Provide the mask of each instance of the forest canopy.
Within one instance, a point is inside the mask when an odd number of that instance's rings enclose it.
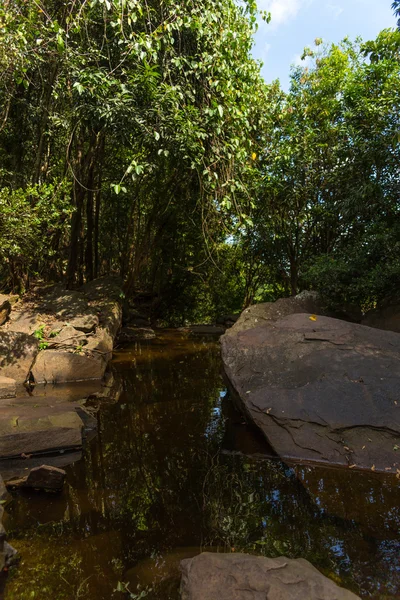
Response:
[[[103,274],[115,273],[123,277],[127,298],[146,293],[151,300],[152,315],[169,323],[212,319],[224,312],[237,311],[254,301],[271,300],[307,289],[317,290],[332,307],[350,303],[363,310],[386,302],[397,294],[400,274],[399,171],[400,31],[383,30],[374,41],[344,41],[326,47],[319,39],[316,50],[305,49],[306,64],[292,69],[290,91],[284,93],[278,81],[268,85],[260,75],[260,64],[251,57],[258,15],[255,1],[214,0],[146,2],[135,0],[42,0],[32,3],[21,0],[4,0],[0,12],[0,289],[22,293],[36,281],[63,281],[70,289]]]

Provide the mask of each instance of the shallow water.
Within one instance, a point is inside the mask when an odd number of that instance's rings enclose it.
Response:
[[[365,598],[377,599],[400,598],[400,482],[392,476],[305,466],[289,466],[270,456],[263,440],[245,425],[242,418],[233,412],[222,377],[218,342],[191,338],[172,331],[162,334],[158,339],[126,348],[116,353],[112,366],[116,383],[123,390],[119,401],[104,403],[98,415],[99,434],[85,450],[82,460],[67,468],[68,484],[61,496],[31,493],[17,494],[8,510],[6,525],[11,543],[21,552],[21,565],[10,574],[7,600],[112,600],[130,597],[116,589],[130,589],[132,597],[153,600],[178,600],[179,561],[204,549],[254,552],[271,556],[304,557],[337,582]]]

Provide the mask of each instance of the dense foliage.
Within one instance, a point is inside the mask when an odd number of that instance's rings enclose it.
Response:
[[[130,0],[41,0],[30,4],[22,0],[5,0],[0,8],[0,288],[23,292],[34,278],[62,280],[71,288],[104,273],[117,272],[124,278],[127,297],[147,297],[153,316],[172,322],[213,318],[220,313],[234,311],[249,303],[295,293],[307,287],[319,290],[333,306],[349,302],[363,308],[385,301],[398,293],[399,263],[399,67],[400,31],[386,30],[369,43],[345,41],[327,48],[317,39],[318,52],[305,49],[308,66],[293,68],[291,90],[285,94],[277,82],[266,86],[251,53],[258,12],[254,1],[216,0],[166,0],[162,2]],[[393,11],[400,12],[399,2],[393,2]]]

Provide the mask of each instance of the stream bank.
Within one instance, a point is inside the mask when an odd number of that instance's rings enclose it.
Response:
[[[163,331],[157,338],[118,349],[110,365],[117,396],[103,401],[97,416],[97,435],[83,447],[82,459],[66,467],[67,482],[61,495],[45,495],[27,490],[14,495],[14,502],[7,508],[5,522],[12,545],[21,553],[21,563],[8,580],[8,600],[29,600],[32,592],[61,600],[68,600],[79,592],[84,600],[123,600],[126,596],[117,590],[124,583],[136,594],[146,589],[149,600],[178,600],[179,562],[205,549],[226,552],[247,552],[273,557],[306,558],[320,571],[364,599],[394,598],[400,593],[399,480],[385,474],[287,464],[266,451],[265,441],[234,412],[222,378],[220,351],[217,339],[190,336],[178,331]]]

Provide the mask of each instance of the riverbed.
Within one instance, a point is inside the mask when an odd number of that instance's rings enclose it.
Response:
[[[116,387],[121,388],[118,401],[104,401],[98,413],[98,435],[86,446],[82,459],[67,468],[67,484],[61,495],[30,492],[15,494],[5,522],[11,543],[21,554],[21,565],[10,573],[7,589],[7,600],[116,600],[121,599],[179,600],[179,560],[208,550],[306,558],[327,576],[366,599],[400,598],[400,481],[394,477],[347,470],[284,464],[268,448],[265,442],[234,410],[225,388],[218,339],[194,337],[173,330],[159,332],[156,339],[116,350],[111,366]]]

